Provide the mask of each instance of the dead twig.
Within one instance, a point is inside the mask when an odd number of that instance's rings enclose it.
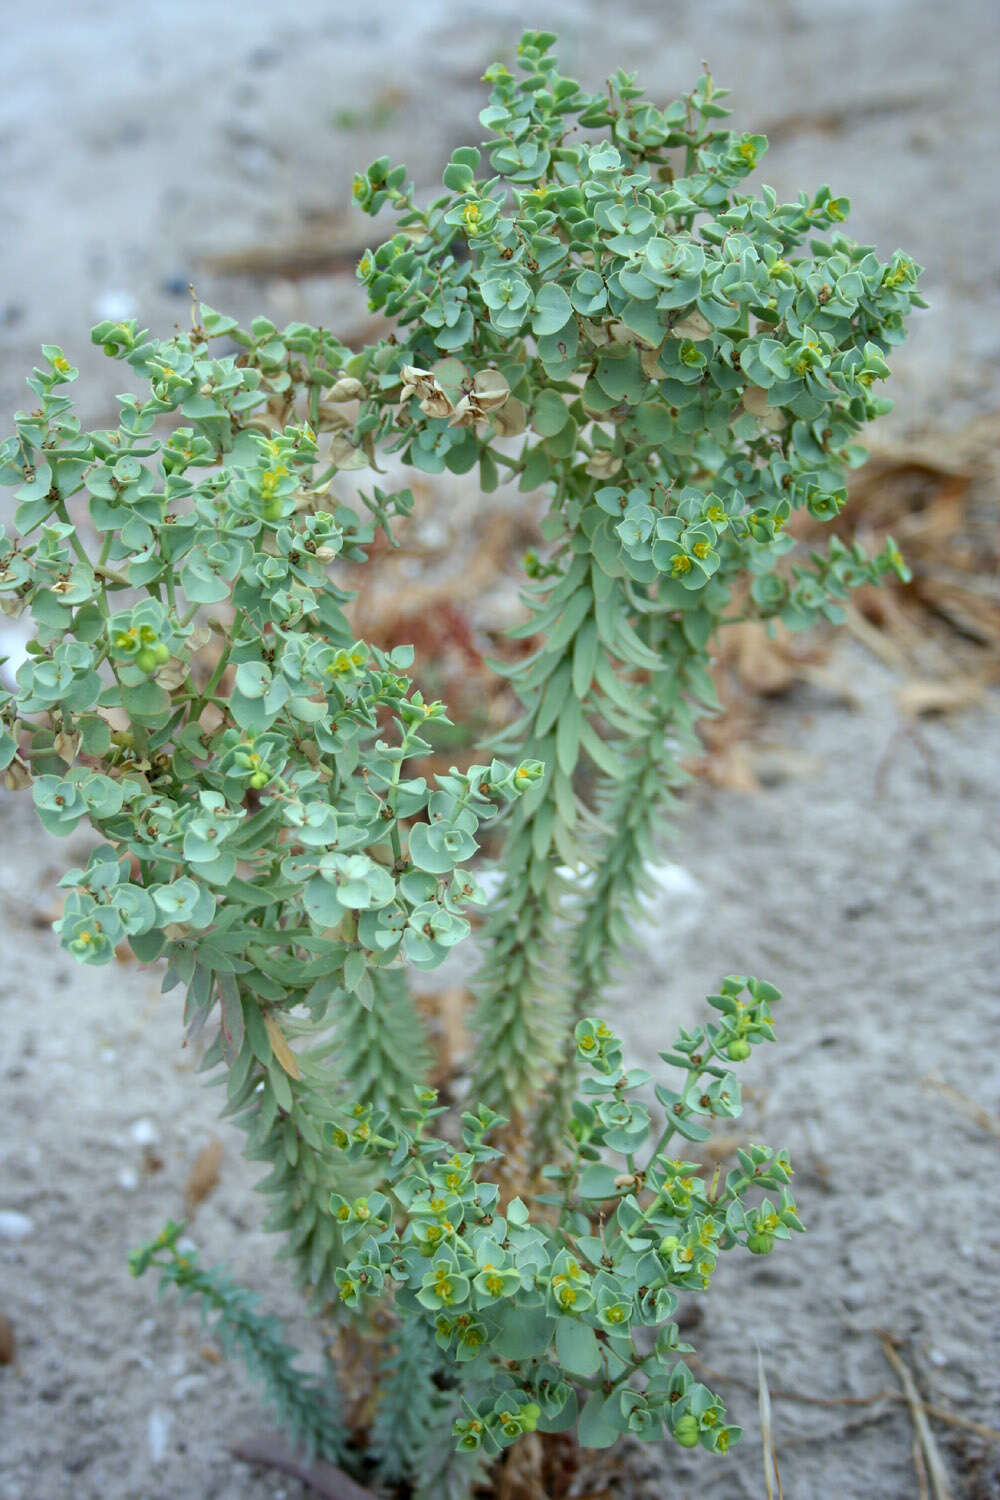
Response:
[[[919,729],[919,722],[915,719],[901,722],[890,738],[877,766],[874,781],[874,791],[879,798],[883,795],[886,780],[894,749],[900,741],[906,741],[915,745],[922,757],[926,768],[928,783],[933,790],[939,790],[940,781],[932,752]]]
[[[888,636],[871,624],[854,605],[849,604],[844,607],[846,628],[854,637],[885,664],[897,671],[909,675],[909,662],[905,652]]]
[[[322,233],[314,232],[283,244],[250,245],[223,252],[198,256],[198,266],[209,274],[260,279],[279,278],[292,281],[319,276],[353,275],[358,261],[364,253],[365,245],[360,239],[346,237],[339,243],[331,243],[328,228]]]
[[[376,1500],[374,1492],[359,1485],[340,1469],[322,1460],[307,1464],[298,1459],[278,1434],[266,1434],[256,1438],[245,1440],[230,1446],[229,1451],[233,1456],[246,1462],[277,1470],[299,1480],[324,1500]]]
[[[900,712],[908,717],[954,713],[983,702],[994,670],[992,666],[988,671],[972,676],[957,677],[946,681],[913,678],[897,690],[896,700]]]

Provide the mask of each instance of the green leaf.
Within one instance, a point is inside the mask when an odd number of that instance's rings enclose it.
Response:
[[[572,695],[560,713],[556,731],[556,743],[558,764],[567,777],[572,776],[576,766],[579,752],[579,738],[582,715],[582,706],[578,698]]]
[[[594,1392],[587,1401],[580,1415],[577,1430],[577,1437],[582,1447],[599,1449],[609,1447],[616,1441],[622,1429],[613,1422],[613,1413],[617,1413],[617,1399]]]
[[[638,353],[630,349],[623,349],[613,354],[607,350],[598,362],[595,377],[608,402],[613,405],[622,402],[638,405],[650,383],[641,368]]]
[[[443,185],[452,191],[465,193],[473,187],[475,180],[474,173],[470,166],[460,162],[451,161],[446,167],[443,174]]]
[[[579,1408],[576,1391],[570,1386],[567,1401],[560,1411],[547,1415],[543,1413],[538,1422],[538,1431],[550,1433],[567,1431],[574,1427],[578,1419]]]
[[[344,964],[343,979],[345,988],[352,993],[356,991],[367,971],[367,960],[365,955],[360,949],[349,952]]]
[[[129,944],[136,958],[143,963],[151,963],[161,956],[166,940],[165,934],[159,930],[153,930],[147,933],[130,935],[128,939]]]
[[[434,837],[435,831],[427,823],[418,823],[411,828],[408,838],[409,856],[413,864],[419,869],[432,874],[446,874],[454,868],[455,860],[446,849],[440,847]]]
[[[199,309],[202,326],[209,337],[218,337],[229,333],[238,327],[238,319],[219,313],[202,302]]]
[[[556,1352],[559,1363],[570,1374],[586,1378],[596,1374],[601,1366],[601,1350],[594,1329],[588,1324],[574,1318],[560,1317],[556,1325]]]
[[[280,1108],[289,1114],[293,1109],[294,1102],[288,1075],[279,1064],[273,1062],[268,1068],[267,1077],[274,1095]]]
[[[231,1065],[241,1052],[245,1031],[244,1013],[236,981],[231,975],[218,975],[217,982],[221,1004],[221,1014],[220,1027],[224,1053]]]
[[[702,1142],[710,1138],[711,1130],[697,1123],[689,1117],[671,1114],[670,1122],[680,1135],[691,1141]]]
[[[571,668],[569,662],[563,662],[548,681],[539,706],[534,727],[535,733],[539,736],[544,736],[555,723],[570,691],[571,679]]]
[[[531,425],[538,434],[545,438],[553,437],[565,427],[569,419],[569,413],[564,399],[558,392],[543,389],[536,398],[532,408]]]
[[[492,1342],[492,1349],[501,1359],[526,1360],[542,1357],[551,1345],[556,1320],[549,1316],[544,1307],[509,1307],[504,1309],[500,1331]]]
[[[321,875],[314,875],[303,888],[303,904],[308,914],[319,927],[331,927],[336,925],[345,913],[337,898],[336,888],[323,879]]]
[[[548,283],[542,287],[535,299],[532,321],[532,332],[537,336],[556,335],[573,319],[573,310],[568,296],[561,286],[556,283]]]
[[[133,722],[152,727],[157,727],[167,721],[170,709],[170,699],[165,690],[151,679],[134,686],[122,686],[121,692],[123,708]]]
[[[271,683],[271,672],[264,662],[257,661],[243,662],[237,667],[234,680],[235,686],[243,696],[250,699],[263,697]]]
[[[273,1056],[270,1042],[260,1009],[253,999],[243,996],[242,1005],[246,1035],[254,1055],[266,1068],[272,1063]]]
[[[651,348],[657,347],[662,341],[665,335],[665,329],[658,313],[654,302],[632,299],[625,307],[619,315],[623,323],[634,332]]]
[[[618,1195],[618,1190],[615,1184],[616,1172],[610,1165],[595,1163],[585,1167],[581,1175],[577,1191],[581,1198],[593,1200],[604,1200]]]
[[[574,645],[572,676],[573,692],[578,699],[584,699],[587,695],[595,670],[599,648],[599,639],[595,620],[587,619],[577,633]]]

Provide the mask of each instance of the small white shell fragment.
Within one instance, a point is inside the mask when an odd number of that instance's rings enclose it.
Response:
[[[133,1142],[141,1147],[153,1146],[159,1143],[159,1130],[154,1120],[149,1117],[141,1117],[134,1122],[130,1128],[130,1135]]]
[[[149,1414],[147,1430],[151,1460],[153,1464],[161,1464],[166,1456],[172,1418],[170,1413],[159,1407],[154,1407]]]
[[[18,1241],[28,1237],[34,1230],[34,1223],[28,1215],[15,1210],[0,1210],[0,1239],[11,1241]]]

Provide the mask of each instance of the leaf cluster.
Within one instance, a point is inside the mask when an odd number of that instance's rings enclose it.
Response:
[[[740,1431],[725,1424],[723,1405],[689,1372],[674,1316],[680,1295],[708,1288],[720,1253],[740,1245],[760,1255],[801,1227],[790,1192],[788,1154],[751,1146],[720,1185],[706,1182],[697,1163],[667,1155],[673,1136],[703,1142],[710,1134],[705,1122],[741,1114],[740,1089],[728,1063],[748,1056],[753,1044],[771,1038],[771,1005],[779,993],[766,983],[731,975],[710,999],[723,1021],[680,1035],[675,1051],[659,1055],[686,1074],[678,1092],[656,1083],[655,1096],[667,1113],[662,1131],[654,1131],[650,1110],[634,1095],[652,1081],[646,1070],[623,1067],[621,1042],[605,1023],[584,1019],[575,1029],[577,1050],[590,1067],[571,1115],[566,1163],[545,1169],[549,1190],[536,1194],[534,1212],[517,1196],[503,1205],[490,1172],[501,1154],[487,1137],[506,1122],[484,1107],[462,1115],[460,1149],[428,1132],[432,1121],[444,1112],[433,1090],[421,1089],[398,1126],[367,1106],[327,1128],[332,1143],[352,1161],[378,1161],[383,1192],[333,1201],[351,1259],[336,1273],[342,1301],[353,1308],[380,1302],[391,1284],[398,1317],[423,1324],[461,1373],[464,1412],[454,1426],[460,1449],[497,1453],[526,1431],[575,1429],[583,1446],[605,1447],[627,1431],[651,1440],[669,1431],[684,1445],[689,1432],[709,1451],[724,1452]],[[777,1199],[748,1203],[748,1194],[760,1189],[777,1191]]]

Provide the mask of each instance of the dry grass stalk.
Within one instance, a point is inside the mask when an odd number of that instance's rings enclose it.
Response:
[[[762,1446],[764,1472],[767,1500],[784,1500],[777,1460],[773,1434],[771,1400],[762,1355],[758,1348],[757,1362],[758,1368],[758,1404]]]
[[[914,1436],[911,1447],[911,1454],[918,1485],[918,1500],[931,1500],[926,1468],[920,1443],[919,1438]]]
[[[880,1341],[886,1358],[898,1375],[919,1443],[934,1500],[954,1500],[947,1473],[927,1417],[927,1413],[908,1368],[897,1352],[888,1334],[880,1334]]]
[[[768,1389],[772,1399],[789,1401],[824,1408],[870,1407],[886,1401],[900,1403],[907,1399],[902,1391],[895,1389],[881,1389],[866,1396],[822,1397],[800,1391],[780,1388]],[[934,1420],[973,1433],[990,1444],[1000,1445],[1000,1430],[958,1415],[933,1403],[922,1403],[923,1409]],[[752,1393],[757,1390],[757,1386],[750,1382],[715,1369],[694,1355],[687,1355],[686,1362],[714,1382],[730,1385]]]
[[[1000,1117],[980,1105],[963,1092],[946,1083],[935,1071],[922,1080],[923,1085],[938,1092],[956,1106],[962,1113],[982,1130],[1000,1139]]]

